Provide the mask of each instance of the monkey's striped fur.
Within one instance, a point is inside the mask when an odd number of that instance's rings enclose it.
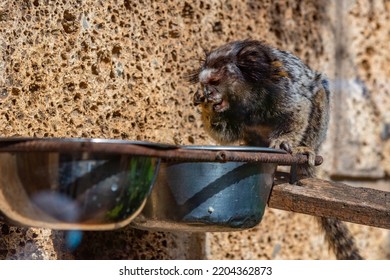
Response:
[[[322,74],[312,70],[297,57],[288,52],[279,50],[259,41],[249,40],[232,42],[222,46],[208,53],[202,66],[190,76],[192,82],[200,83],[200,89],[194,94],[194,103],[202,106],[202,120],[207,131],[221,144],[229,144],[237,142],[253,146],[263,146],[284,149],[292,153],[303,153],[309,155],[309,164],[299,170],[301,176],[315,176],[314,163],[314,158],[326,136],[329,117],[329,107],[330,93],[327,79]],[[338,259],[362,259],[344,222],[331,218],[319,218],[320,224],[331,247],[334,251]]]

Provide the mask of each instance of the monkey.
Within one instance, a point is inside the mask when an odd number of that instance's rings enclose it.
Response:
[[[320,147],[326,136],[329,119],[330,100],[331,96],[329,83],[324,74],[313,70],[298,57],[287,51],[281,50],[261,41],[248,39],[239,41],[234,41],[221,46],[207,53],[202,65],[197,69],[189,74],[189,81],[199,85],[199,89],[194,93],[193,98],[194,105],[201,107],[201,119],[205,129],[218,143],[226,145],[238,142],[248,146],[256,146],[282,149],[292,154],[306,154],[309,162],[298,169],[299,176],[315,177],[314,159]],[[319,223],[331,248],[334,252],[337,259],[362,259],[353,237],[344,223],[336,218],[318,217]]]

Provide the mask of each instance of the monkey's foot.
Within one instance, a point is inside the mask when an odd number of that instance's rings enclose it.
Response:
[[[272,140],[270,144],[270,148],[286,150],[285,151],[293,155],[303,154],[308,156],[308,163],[311,167],[315,165],[315,159],[316,155],[315,151],[311,148],[310,147],[302,146],[293,147],[289,142],[289,141],[282,139],[274,139],[276,140]]]
[[[295,147],[292,152],[293,155],[299,154],[303,154],[308,156],[308,163],[310,166],[314,166],[315,164],[316,153],[315,152],[312,148],[304,146],[297,146],[299,147]]]

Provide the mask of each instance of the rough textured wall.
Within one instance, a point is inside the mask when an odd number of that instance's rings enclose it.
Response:
[[[324,54],[323,35],[317,31],[316,21],[323,22],[322,3],[298,5],[292,1],[287,3],[295,6],[288,9],[291,14],[279,14],[285,5],[258,1],[195,1],[191,3],[176,1],[56,1],[27,1],[6,1],[1,4],[2,64],[1,71],[1,101],[2,105],[0,134],[8,136],[15,135],[46,137],[54,136],[122,138],[129,139],[146,139],[179,143],[196,143],[207,141],[190,101],[189,86],[184,79],[187,71],[199,65],[199,60],[204,54],[203,48],[208,49],[230,40],[251,37],[265,40],[296,52],[311,63]],[[294,33],[284,32],[290,24]]]
[[[390,5],[388,1],[380,1],[341,1],[337,10],[336,33],[337,54],[336,71],[337,82],[335,88],[335,116],[340,122],[336,129],[336,140],[338,152],[338,157],[334,159],[334,170],[331,171],[333,176],[356,178],[370,178],[377,179],[389,177],[390,159],[389,141],[390,137],[389,129],[390,117],[390,92],[389,88],[390,80],[390,51],[387,43],[390,38]]]
[[[234,39],[251,38],[264,40],[279,47],[296,53],[315,69],[326,72],[331,79],[337,80],[337,40],[340,35],[337,11],[334,1],[256,1],[252,0],[206,1],[150,1],[121,0],[103,1],[87,0],[59,1],[37,0],[7,0],[0,3],[0,136],[79,137],[97,137],[147,140],[180,144],[213,144],[212,140],[204,133],[197,110],[191,105],[192,93],[196,89],[185,81],[186,72],[198,66],[205,50]],[[0,258],[194,258],[231,259],[331,258],[321,234],[316,232],[314,219],[308,216],[267,209],[264,222],[253,230],[235,233],[195,234],[148,233],[128,228],[115,232],[84,233],[83,243],[74,253],[66,249],[66,235],[62,232],[37,229],[23,229],[2,225],[0,236]],[[366,112],[365,107],[355,107],[351,102],[350,111],[362,117],[360,121],[349,125],[348,131],[380,131],[375,123],[388,124],[389,96],[385,94],[384,87],[376,85],[372,77],[380,74],[385,80],[390,76],[385,59],[390,52],[378,46],[378,42],[386,43],[379,30],[374,40],[366,42],[358,29],[375,28],[378,16],[373,16],[367,25],[363,1],[348,1],[344,9],[347,20],[355,18],[356,30],[349,40],[354,43],[348,48],[342,46],[347,58],[353,53],[364,52],[363,45],[371,56],[354,60],[362,80],[367,80],[367,88],[377,99],[365,98],[366,102],[380,103],[381,109]],[[353,225],[353,230],[357,235],[365,256],[372,258],[388,258],[388,231]],[[339,177],[358,166],[354,157],[342,161],[343,170],[334,150],[336,136],[345,134],[334,124],[324,151],[326,156],[325,175]],[[376,160],[383,155],[376,144],[385,145],[389,150],[389,127],[383,124],[382,138],[375,137],[375,142],[366,142],[364,132],[357,134],[356,141],[365,147],[365,155]],[[386,181],[389,168],[384,162],[376,161],[380,179]],[[375,10],[383,23],[378,22],[385,34],[385,11],[379,7]],[[387,1],[372,1],[379,6]],[[375,61],[380,61],[381,68],[376,67]],[[343,123],[347,122],[350,117],[343,117]],[[341,112],[336,105],[335,114]],[[341,34],[349,34],[351,28]],[[346,132],[345,139],[352,135]]]

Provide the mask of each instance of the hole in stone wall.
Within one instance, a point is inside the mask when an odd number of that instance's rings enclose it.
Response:
[[[0,89],[0,99],[4,99],[8,97],[8,93],[7,89],[3,88],[5,89]]]
[[[40,86],[36,84],[30,84],[29,89],[30,92],[32,93],[37,92],[40,88]]]
[[[81,98],[81,94],[80,93],[76,93],[74,96],[73,100],[76,101],[80,100]]]
[[[79,87],[82,89],[87,89],[88,87],[88,83],[87,82],[83,82],[83,81],[79,83]]]

